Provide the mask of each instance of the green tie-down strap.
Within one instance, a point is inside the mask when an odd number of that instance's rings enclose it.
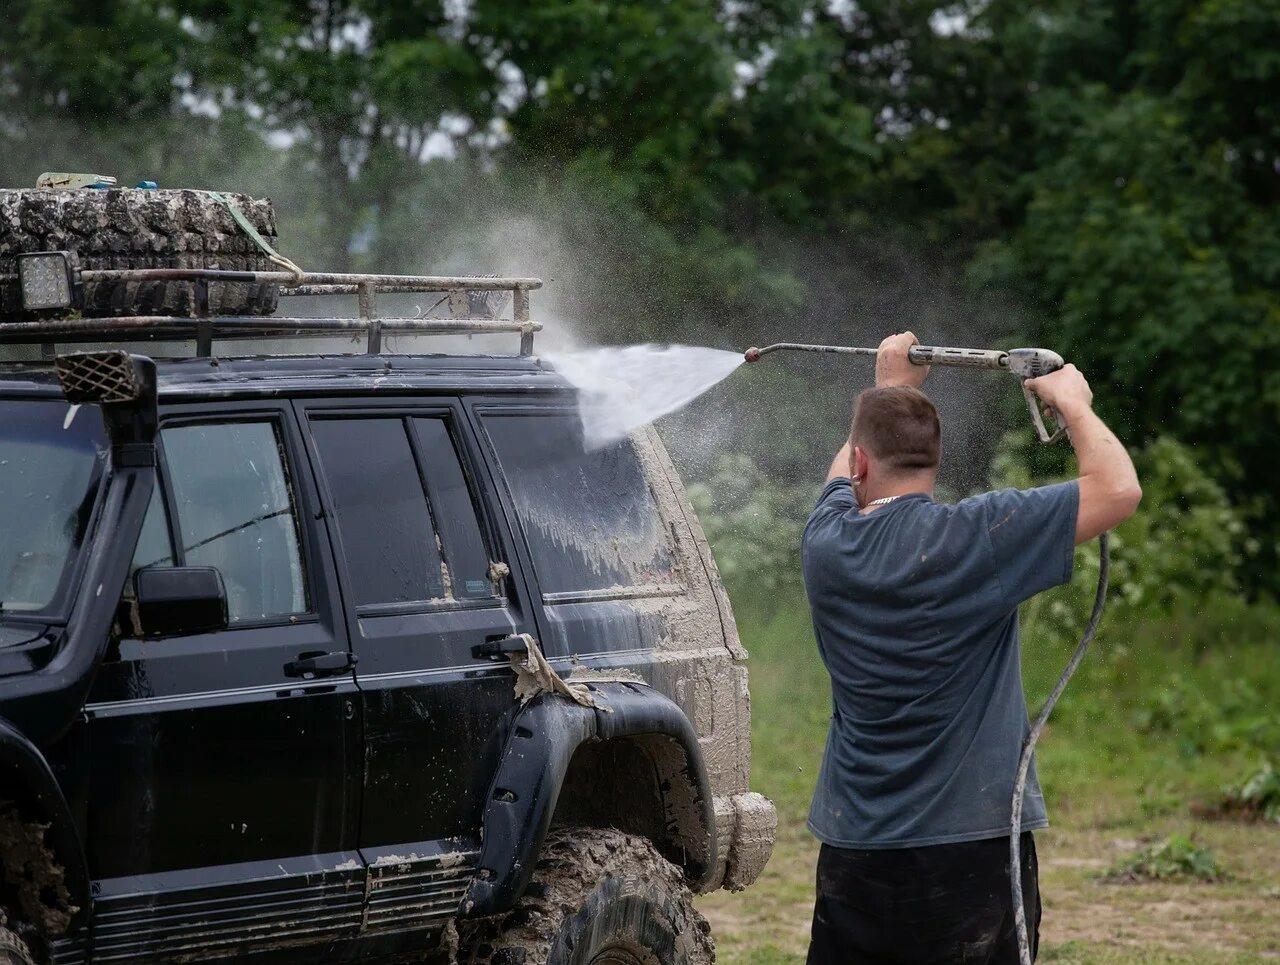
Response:
[[[267,256],[274,263],[297,276],[299,281],[304,274],[303,270],[289,259],[279,254],[237,207],[236,205],[219,193],[206,190],[206,194],[226,207],[236,222]]]

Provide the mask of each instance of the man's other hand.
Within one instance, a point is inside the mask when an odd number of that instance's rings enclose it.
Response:
[[[910,363],[908,352],[911,347],[919,344],[919,339],[910,331],[886,337],[878,347],[876,359],[876,387],[903,386],[919,388],[925,380],[929,372],[929,366]]]
[[[1073,365],[1069,364],[1051,374],[1027,381],[1026,385],[1059,414],[1061,424],[1066,427],[1079,464],[1079,500],[1075,538],[1077,545],[1117,526],[1136,511],[1143,493],[1132,461],[1123,445],[1092,410],[1092,392],[1083,374]]]
[[[1026,385],[1048,405],[1058,412],[1068,424],[1083,412],[1091,409],[1093,395],[1090,386],[1082,373],[1073,364],[1067,364],[1062,369],[1044,376],[1027,380]]]

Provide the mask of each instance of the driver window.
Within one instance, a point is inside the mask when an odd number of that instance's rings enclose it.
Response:
[[[151,504],[135,555],[134,568],[151,565],[211,566],[220,570],[226,589],[230,622],[259,621],[309,612],[308,596],[301,556],[297,514],[277,427],[270,421],[174,426],[161,430],[164,475],[172,505],[172,528],[159,489]],[[176,551],[172,550],[169,529],[179,538]]]

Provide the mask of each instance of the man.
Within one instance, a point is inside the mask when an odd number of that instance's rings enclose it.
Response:
[[[942,442],[937,410],[919,389],[928,372],[907,359],[916,337],[909,332],[886,339],[878,349],[875,387],[858,396],[848,443],[835,456],[824,490],[803,534],[802,563],[819,649],[832,678],[834,711],[808,825],[821,842],[809,963],[1017,963],[1018,951],[1007,866],[1011,787],[1028,721],[1020,674],[1017,604],[1070,578],[1074,546],[1110,529],[1133,514],[1142,495],[1134,468],[1123,446],[1091,409],[1092,394],[1082,374],[1072,365],[1027,384],[1064,422],[1078,459],[1079,479],[1036,489],[989,492],[949,506],[932,501]],[[1033,947],[1037,943],[1040,912],[1033,830],[1047,826],[1045,809],[1033,765],[1025,791],[1022,824],[1022,886]]]

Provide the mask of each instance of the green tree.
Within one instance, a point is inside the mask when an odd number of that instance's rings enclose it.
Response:
[[[1280,372],[1262,362],[1280,346],[1280,117],[1269,91],[1280,89],[1280,3],[1203,0],[1133,5],[1095,0],[1035,14],[1034,94],[1028,102],[1031,139],[1019,185],[1025,203],[1012,233],[993,239],[976,265],[975,278],[1016,288],[1041,311],[1029,336],[1059,347],[1094,377],[1102,407],[1132,443],[1170,432],[1199,446],[1202,468],[1227,484],[1238,504],[1250,510],[1265,536],[1261,572],[1273,572],[1280,529],[1280,504],[1269,481],[1272,454],[1280,443]],[[1256,572],[1253,585],[1274,581]]]
[[[13,0],[5,6],[6,28],[0,36],[0,90],[8,104],[8,116],[58,114],[93,129],[126,122],[146,123],[147,118],[166,115],[180,104],[185,67],[184,54],[188,39],[173,8],[143,0],[102,0],[93,6],[92,15],[86,16],[83,4],[67,0]]]
[[[1280,371],[1270,364],[1280,334],[1280,0],[687,0],[636,4],[595,0],[197,0],[177,6],[156,0],[103,0],[88,18],[66,0],[13,0],[0,46],[0,132],[7,169],[27,180],[41,169],[111,164],[195,183],[250,179],[288,202],[290,231],[313,264],[412,268],[459,236],[459,229],[506,210],[553,212],[596,276],[608,275],[620,294],[582,307],[607,317],[600,330],[653,337],[741,324],[753,305],[797,310],[806,290],[798,251],[820,260],[866,256],[850,239],[885,234],[929,263],[972,260],[969,277],[984,295],[1014,296],[1004,335],[1058,347],[1091,374],[1106,412],[1134,445],[1168,433],[1190,442],[1265,537],[1262,569],[1276,572],[1280,498],[1268,483],[1270,455],[1280,444]],[[887,269],[868,260],[867,284]]]

